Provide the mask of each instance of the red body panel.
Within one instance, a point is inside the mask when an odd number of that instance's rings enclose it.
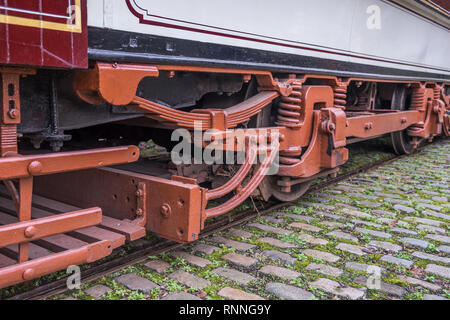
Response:
[[[448,0],[431,0],[433,1],[428,1],[436,5],[442,9],[446,10],[444,11],[450,12],[450,1]]]
[[[86,0],[0,0],[0,64],[24,65],[31,66],[69,68],[86,68],[88,64],[87,49],[87,29]]]

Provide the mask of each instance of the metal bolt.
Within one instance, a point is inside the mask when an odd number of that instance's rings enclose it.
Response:
[[[433,112],[435,113],[439,113],[440,107],[439,109],[439,104],[435,104],[433,107]]]
[[[332,131],[336,130],[334,129],[336,128],[334,123],[329,122],[328,125],[328,131],[332,132]]]
[[[18,111],[16,109],[12,109],[8,111],[8,116],[12,119],[16,119],[18,115]]]
[[[163,217],[166,218],[170,217],[171,212],[171,208],[169,204],[166,203],[162,205],[160,209],[160,212]]]
[[[135,194],[137,196],[135,197],[142,198],[144,196],[143,191],[139,189],[140,190],[137,190]]]

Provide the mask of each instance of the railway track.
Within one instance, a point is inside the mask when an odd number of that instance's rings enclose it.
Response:
[[[81,278],[82,282],[92,281],[100,278],[105,275],[115,272],[121,269],[141,262],[147,259],[148,255],[156,255],[183,246],[183,244],[176,243],[169,240],[161,239],[155,243],[132,252],[123,256],[112,258],[102,263],[86,269],[81,272]],[[201,239],[209,236],[216,232],[225,230],[237,225],[242,224],[258,216],[264,215],[292,204],[292,202],[276,202],[272,201],[258,207],[256,206],[250,209],[235,213],[231,216],[222,216],[207,225],[199,237]],[[63,292],[67,290],[66,284],[67,278],[62,278],[39,286],[33,289],[11,296],[6,300],[32,300],[45,299]],[[329,186],[350,178],[356,175],[399,159],[405,157],[405,155],[392,155],[384,159],[380,160],[352,169],[347,172],[311,186],[307,193],[308,194],[319,191]]]

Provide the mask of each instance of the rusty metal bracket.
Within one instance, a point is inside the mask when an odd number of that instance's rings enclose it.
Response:
[[[299,162],[291,165],[285,165],[281,164],[279,170],[278,175],[282,176],[297,177],[309,177],[317,174],[323,169],[327,169],[334,168],[346,162],[348,158],[348,149],[343,147],[336,148],[332,148],[331,134],[323,129],[321,123],[325,121],[329,121],[328,112],[326,109],[324,111],[320,110],[313,111],[313,131],[309,146],[301,158]]]
[[[161,71],[165,71],[172,77],[176,71],[217,73],[236,74],[243,74],[243,81],[247,81],[249,76],[254,75],[256,78],[260,87],[266,90],[274,91],[281,95],[289,95],[290,91],[289,83],[279,82],[274,80],[271,73],[266,71],[235,69],[213,68],[193,66],[158,65],[136,64],[126,64],[97,62],[92,69],[79,71],[75,74],[74,83],[74,89],[78,96],[85,101],[92,104],[101,104],[107,102],[114,105],[130,105],[135,97],[137,88],[141,80],[146,77],[158,77]]]
[[[0,156],[3,156],[17,153],[17,126],[21,121],[20,87],[20,77],[36,73],[36,70],[32,69],[1,67],[0,65],[0,109],[1,107],[0,116]]]
[[[307,146],[306,151],[302,155],[300,159],[292,156],[280,158],[280,162],[279,175],[289,177],[310,177],[315,175],[323,169],[327,169],[334,168],[347,160],[348,156],[348,152],[346,148],[342,148],[346,145],[346,138],[345,134],[346,124],[346,116],[342,108],[335,108],[334,93],[330,86],[305,86],[297,89],[298,95],[302,100],[296,103],[301,107],[297,113],[299,122],[299,126],[287,127],[291,132],[287,132],[288,151],[290,147]]]
[[[140,81],[146,77],[158,77],[160,71],[154,66],[149,65],[96,63],[93,69],[79,71],[75,74],[74,83],[74,90],[81,99],[92,104],[101,104],[107,102],[114,105],[129,105],[136,95],[136,91]]]
[[[443,116],[446,111],[444,109],[444,105],[439,103],[440,100],[435,100],[433,89],[429,88],[416,88],[412,94],[411,109],[420,112],[423,116],[423,120],[412,125],[407,131],[408,135],[419,138],[430,139],[434,136],[440,134],[442,131]]]
[[[417,110],[407,110],[409,111],[388,112],[380,114],[364,115],[347,118],[347,126],[345,130],[345,136],[348,137],[365,138],[380,135],[391,132],[405,129],[412,125],[420,122],[423,118],[423,113]]]
[[[2,106],[3,106],[1,116],[1,122],[6,125],[16,124],[20,124],[21,118],[20,98],[19,91],[19,86],[20,74],[14,73],[0,73]]]
[[[335,149],[346,146],[346,137],[345,133],[346,125],[346,115],[344,111],[340,108],[324,108],[320,110],[326,114],[327,119],[322,122],[322,131],[329,133],[330,141],[329,146],[331,149]]]
[[[202,229],[202,188],[195,184],[180,182],[176,180],[170,180],[153,177],[148,177],[151,188],[148,197],[147,230],[158,234],[165,238],[180,242],[188,242],[197,240],[199,234]]]
[[[131,221],[131,222],[143,227],[146,225],[147,219],[147,185],[143,182],[139,182],[137,187],[136,194],[136,214],[137,218]]]
[[[137,233],[130,236],[129,241],[145,236],[145,229],[160,235],[165,238],[180,242],[187,242],[196,240],[201,229],[202,211],[202,190],[193,180],[175,176],[172,180],[111,168],[100,168],[81,171],[63,173],[36,178],[36,193],[46,196],[51,195],[67,203],[80,207],[87,207],[94,205],[101,207],[104,213],[102,226],[119,233],[121,227],[116,225],[118,221],[122,224],[134,225]],[[105,222],[113,218],[114,223],[109,223],[106,227]],[[67,185],[67,180],[71,180],[71,185]]]
[[[450,116],[448,112],[444,115],[443,124],[443,131],[445,135],[446,136],[450,136]]]

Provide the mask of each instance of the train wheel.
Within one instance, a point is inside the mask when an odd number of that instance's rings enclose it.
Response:
[[[391,139],[391,144],[396,154],[400,155],[404,154],[408,154],[412,153],[415,149],[416,144],[413,137],[408,136],[406,130],[390,133]],[[405,110],[407,105],[408,89],[404,86],[398,85],[394,91],[391,103],[391,109],[396,110]]]
[[[280,186],[277,185],[277,181],[281,178],[278,176],[272,176],[266,178],[267,186],[272,196],[276,199],[284,202],[288,202],[295,201],[307,192],[313,180],[293,185],[291,188],[290,192],[285,192],[281,190]]]

